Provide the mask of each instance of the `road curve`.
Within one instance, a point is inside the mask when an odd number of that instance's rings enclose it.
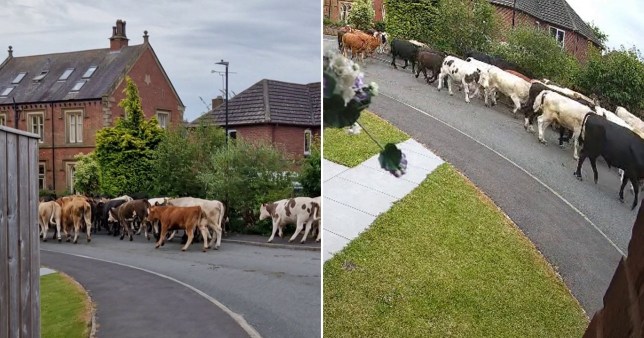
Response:
[[[501,105],[493,109],[487,108],[476,98],[469,104],[464,102],[463,93],[457,91],[451,98],[445,90],[438,92],[435,85],[426,85],[424,80],[414,78],[410,70],[392,69],[386,56],[378,56],[382,60],[371,59],[362,67],[367,81],[378,82],[380,95],[374,99],[370,109],[409,134],[452,164],[490,197],[515,222],[559,272],[570,289],[591,316],[601,306],[602,298],[621,254],[626,251],[636,213],[629,210],[632,194],[626,194],[626,205],[616,200],[619,180],[614,170],[610,170],[604,165],[599,165],[599,184],[593,184],[588,163],[582,172],[586,181],[578,182],[572,175],[576,165],[570,148],[562,149],[556,146],[556,134],[547,132],[548,146],[537,143],[536,135],[525,132],[522,127],[522,120],[512,118],[509,108]],[[324,46],[332,46],[338,42],[325,38]]]
[[[249,337],[253,332],[255,337],[259,337],[247,323],[242,323],[250,332],[245,331],[240,324],[215,304],[187,287],[170,280],[144,271],[102,261],[68,254],[45,251],[41,251],[41,264],[69,274],[87,289],[96,307],[97,337],[204,337],[208,336],[229,337]]]

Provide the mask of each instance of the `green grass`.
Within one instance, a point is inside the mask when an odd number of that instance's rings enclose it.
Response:
[[[354,167],[382,151],[377,144],[370,138],[363,129],[358,135],[352,135],[348,134],[345,128],[325,128],[323,140],[323,155],[327,160],[350,167]],[[362,111],[359,121],[370,134],[383,146],[388,143],[398,143],[409,139],[409,136],[392,125],[369,111]]]
[[[42,337],[47,338],[75,338],[88,337],[89,333],[89,323],[91,319],[91,305],[83,289],[72,281],[69,277],[59,273],[55,273],[41,277],[40,281],[41,299],[41,329]]]
[[[378,218],[370,228],[324,265],[324,337],[581,337],[588,323],[586,315],[553,269],[518,228],[465,178],[449,165],[444,164],[428,177],[421,185]]]

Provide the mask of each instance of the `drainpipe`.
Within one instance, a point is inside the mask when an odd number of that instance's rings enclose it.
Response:
[[[54,119],[54,104],[50,102],[51,118],[51,128],[52,156],[52,173],[53,191],[56,191],[56,176],[55,178],[56,173],[55,168],[56,168],[55,155],[55,146]]]
[[[516,5],[516,0],[514,0],[513,3],[512,21],[512,28],[515,28],[515,21]]]

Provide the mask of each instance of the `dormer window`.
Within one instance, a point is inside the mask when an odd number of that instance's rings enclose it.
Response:
[[[83,75],[82,78],[86,79],[91,77],[96,70],[97,68],[97,66],[90,66],[87,70]]]
[[[73,92],[77,92],[82,88],[86,81],[80,80],[82,81],[77,81],[76,83],[71,90]]]
[[[13,80],[11,83],[14,84],[16,84],[20,83],[27,73],[28,72],[20,72]]]
[[[38,75],[33,78],[34,81],[41,81],[48,73],[48,71],[46,70],[44,71],[43,71]]]
[[[59,78],[58,80],[61,81],[67,80],[74,70],[74,68],[67,68]]]
[[[11,91],[15,88],[13,87],[9,87],[5,88],[2,92],[1,94],[0,92],[0,96],[5,97],[11,93]]]

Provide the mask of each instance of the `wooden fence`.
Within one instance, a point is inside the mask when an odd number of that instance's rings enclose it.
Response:
[[[11,337],[40,337],[40,301],[39,268],[40,263],[37,212],[38,204],[38,135],[0,126],[0,338]]]
[[[643,337],[644,329],[644,211],[644,204],[640,206],[637,218],[633,227],[631,239],[628,247],[627,258],[623,257],[619,262],[616,271],[603,299],[604,307],[594,315],[583,337]]]

